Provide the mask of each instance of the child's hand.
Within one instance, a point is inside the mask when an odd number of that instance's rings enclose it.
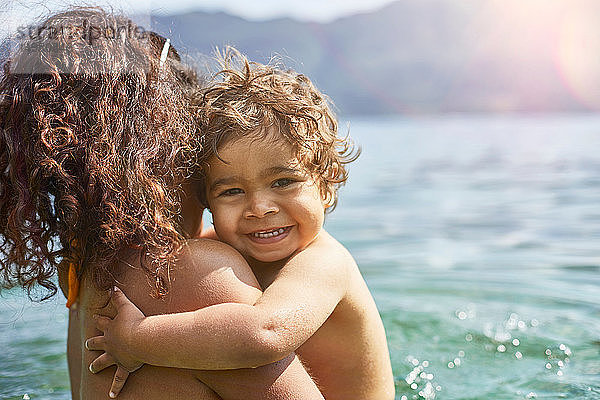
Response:
[[[89,368],[92,373],[96,373],[112,365],[117,365],[117,370],[114,377],[109,396],[113,398],[117,396],[126,382],[129,373],[138,369],[144,364],[128,351],[128,345],[133,338],[133,333],[138,325],[145,317],[143,313],[129,300],[121,290],[115,287],[110,301],[115,308],[117,313],[114,319],[98,315],[94,316],[97,329],[103,332],[103,336],[98,336],[90,338],[86,341],[85,345],[88,350],[105,351],[90,364]]]

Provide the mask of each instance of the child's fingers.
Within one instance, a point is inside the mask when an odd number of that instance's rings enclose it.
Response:
[[[109,395],[110,398],[116,398],[124,386],[129,375],[129,373],[124,367],[118,366],[114,376]]]
[[[98,357],[90,363],[89,368],[90,372],[97,373],[108,367],[116,364],[115,359],[107,353],[104,353]]]
[[[95,323],[96,328],[101,331],[105,333],[106,328],[111,321],[112,321],[111,318],[104,316],[98,315],[94,315]]]
[[[104,336],[98,336],[87,339],[85,343],[86,350],[104,351]]]

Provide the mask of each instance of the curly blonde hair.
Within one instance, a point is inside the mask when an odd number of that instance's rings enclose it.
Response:
[[[168,269],[184,240],[179,228],[181,195],[180,184],[196,164],[197,130],[189,104],[191,90],[197,87],[196,75],[182,65],[176,51],[171,47],[162,59],[165,38],[137,27],[129,18],[108,13],[98,8],[75,8],[46,19],[32,35],[16,38],[16,50],[2,59],[4,73],[0,79],[0,284],[5,288],[20,285],[30,291],[38,284],[46,289],[43,299],[54,295],[57,290],[52,278],[65,260],[78,263],[78,276],[89,274],[98,288],[108,288],[115,283],[115,266],[123,250],[133,247],[139,249],[145,261],[142,265],[159,294],[167,292]],[[85,26],[99,28],[92,36]]]
[[[321,197],[331,211],[337,203],[337,189],[346,182],[348,176],[345,165],[355,160],[360,152],[348,137],[338,137],[338,122],[333,112],[330,100],[316,88],[309,78],[291,70],[284,70],[273,65],[266,65],[250,61],[236,49],[230,47],[216,57],[220,69],[207,89],[198,92],[194,99],[198,109],[198,118],[204,147],[201,159],[206,160],[215,154],[218,158],[218,150],[225,142],[248,135],[266,135],[268,127],[274,126],[288,143],[293,146],[301,163],[315,176],[320,185]]]

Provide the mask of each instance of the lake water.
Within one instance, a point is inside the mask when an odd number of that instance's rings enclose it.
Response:
[[[362,157],[350,167],[350,181],[342,191],[338,207],[327,219],[326,226],[355,256],[379,307],[387,332],[397,389],[397,399],[600,399],[600,115],[566,115],[530,117],[504,116],[461,116],[359,119],[350,122],[350,132],[363,149]],[[0,304],[0,399],[62,399],[70,396],[65,355],[66,315],[63,297],[41,304],[30,304],[17,290],[2,293]]]

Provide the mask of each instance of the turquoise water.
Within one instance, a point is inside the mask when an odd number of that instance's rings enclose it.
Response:
[[[600,116],[570,115],[549,117],[461,116],[351,120],[350,131],[363,148],[361,159],[350,168],[350,181],[342,191],[339,206],[327,219],[327,229],[346,245],[355,256],[380,309],[387,332],[399,399],[600,399]],[[65,356],[66,316],[62,298],[33,306],[15,291],[3,293],[0,303],[0,398],[62,399],[69,396]]]

